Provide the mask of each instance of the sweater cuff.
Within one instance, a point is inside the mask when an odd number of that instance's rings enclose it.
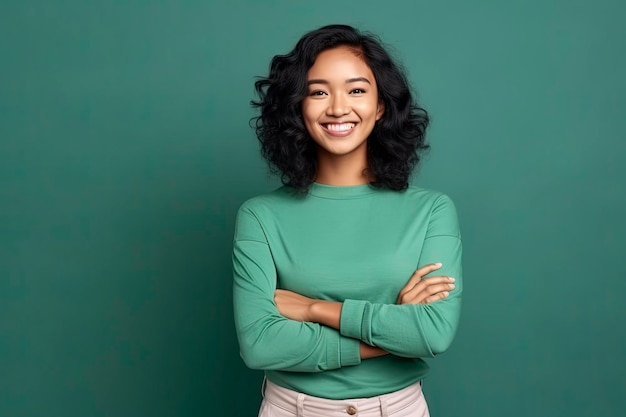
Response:
[[[361,363],[360,350],[360,341],[356,339],[350,338],[340,338],[340,366],[350,366],[357,365]]]
[[[344,300],[342,307],[340,321],[340,335],[352,338],[362,340],[362,327],[363,319],[366,303],[366,301],[360,300]]]

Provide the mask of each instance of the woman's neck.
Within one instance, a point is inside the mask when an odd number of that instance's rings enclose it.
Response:
[[[372,182],[374,178],[367,172],[367,160],[366,155],[338,155],[318,154],[318,164],[315,182],[326,185],[341,186],[360,185]]]

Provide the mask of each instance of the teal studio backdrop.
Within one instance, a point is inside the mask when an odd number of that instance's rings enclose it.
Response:
[[[235,211],[245,199],[274,188],[279,182],[268,177],[249,123],[254,77],[266,73],[271,56],[287,52],[304,32],[324,24],[343,22],[376,32],[396,50],[433,121],[428,134],[432,148],[413,182],[448,193],[458,205],[464,238],[465,296],[462,324],[451,350],[431,362],[425,389],[433,416],[485,417],[490,416],[624,416],[619,409],[625,395],[626,191],[626,77],[626,6],[621,1],[389,1],[385,2],[277,0],[273,1],[4,1],[0,5],[0,417],[92,417],[255,416],[260,400],[261,372],[248,370],[239,357],[231,310],[231,243]]]

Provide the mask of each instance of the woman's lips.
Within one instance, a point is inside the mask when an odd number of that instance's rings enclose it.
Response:
[[[346,123],[322,123],[321,125],[324,131],[330,135],[338,137],[343,137],[349,135],[353,130],[357,123],[348,122]]]

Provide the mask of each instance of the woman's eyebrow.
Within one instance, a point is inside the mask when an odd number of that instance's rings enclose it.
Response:
[[[363,77],[357,77],[355,78],[351,78],[347,80],[346,79],[346,84],[348,83],[361,82],[365,82],[369,84],[371,84],[369,80],[367,78]]]
[[[369,84],[371,84],[371,83],[367,78],[363,77],[358,77],[354,78],[351,78],[346,80],[346,84],[350,83],[361,82],[365,82]],[[310,79],[312,80],[308,80],[307,85],[316,84],[324,84],[326,85],[330,83],[326,80],[322,79]]]

